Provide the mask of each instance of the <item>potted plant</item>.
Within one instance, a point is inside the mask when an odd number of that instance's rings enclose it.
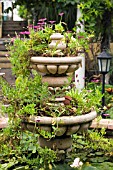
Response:
[[[89,93],[89,91],[85,90],[78,92],[75,87],[71,89],[70,83],[74,72],[81,64],[81,58],[76,56],[79,50],[87,50],[89,40],[89,36],[85,37],[86,33],[79,33],[79,37],[75,32],[69,32],[65,31],[61,21],[59,24],[52,25],[46,26],[45,19],[40,20],[40,25],[35,26],[26,34],[29,34],[29,38],[21,39],[18,35],[11,43],[8,48],[10,53],[10,60],[12,64],[12,68],[13,72],[16,76],[15,85],[13,86],[8,85],[5,81],[1,81],[4,97],[4,101],[8,103],[9,105],[5,112],[10,114],[11,122],[17,124],[16,118],[18,118],[18,124],[19,124],[24,125],[24,129],[34,132],[40,133],[39,142],[42,147],[47,146],[53,149],[57,149],[65,151],[71,147],[72,142],[71,135],[74,133],[87,129],[90,125],[91,121],[98,115],[96,111],[99,105],[102,96],[98,90],[96,94]],[[54,45],[51,45],[51,35],[52,39]],[[68,104],[66,101],[67,97],[70,101]],[[55,38],[56,35],[52,35],[57,31],[57,37]],[[38,73],[33,71],[35,69]],[[71,77],[70,82],[69,77]]]

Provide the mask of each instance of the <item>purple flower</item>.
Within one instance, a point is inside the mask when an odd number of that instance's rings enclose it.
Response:
[[[28,35],[31,33],[28,31],[23,31],[25,32],[20,32],[20,34],[25,35],[25,34]]]
[[[47,18],[42,18],[37,21],[42,22],[43,22],[47,20]]]
[[[65,14],[62,12],[58,14],[61,16],[63,16]]]
[[[25,31],[25,34],[28,35],[31,33],[29,31]]]
[[[34,30],[35,29],[39,28],[39,26],[34,26]]]
[[[25,35],[25,30],[24,32],[20,32],[20,34]]]
[[[31,28],[34,26],[32,25],[27,26],[30,28]]]
[[[43,22],[39,22],[36,24],[41,25],[45,25],[47,23]]]
[[[98,83],[100,81],[98,79],[95,79],[91,80],[91,82]]]
[[[51,25],[52,24],[53,24],[57,21],[49,21]]]

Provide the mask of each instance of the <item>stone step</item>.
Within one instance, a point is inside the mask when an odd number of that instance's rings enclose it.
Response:
[[[9,52],[7,51],[0,51],[0,68],[3,69],[11,68],[11,64],[9,58],[7,57],[9,54]]]
[[[3,21],[3,22],[2,26],[3,24],[2,35],[4,37],[8,37],[9,34],[11,36],[9,37],[14,37],[17,35],[15,34],[20,34],[20,32],[27,30],[27,22],[25,21]]]
[[[9,43],[10,42],[10,38],[0,38],[0,51],[7,51],[6,47],[6,43]]]

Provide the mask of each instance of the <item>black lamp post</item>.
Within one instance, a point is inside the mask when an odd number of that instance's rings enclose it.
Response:
[[[101,52],[97,58],[98,62],[99,72],[103,75],[102,78],[102,95],[103,93],[102,101],[102,105],[104,108],[105,102],[105,95],[104,97],[105,89],[105,74],[107,74],[109,72],[110,68],[110,64],[112,56],[111,56],[104,50],[102,53]]]

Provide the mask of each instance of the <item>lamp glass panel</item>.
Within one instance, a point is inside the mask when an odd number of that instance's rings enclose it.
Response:
[[[110,65],[111,59],[108,59],[107,64],[107,71],[108,73],[110,69]]]
[[[102,72],[106,72],[107,70],[107,59],[103,59],[101,60],[102,68]]]
[[[98,60],[98,65],[100,73],[102,70],[101,64],[101,60],[99,58]]]

